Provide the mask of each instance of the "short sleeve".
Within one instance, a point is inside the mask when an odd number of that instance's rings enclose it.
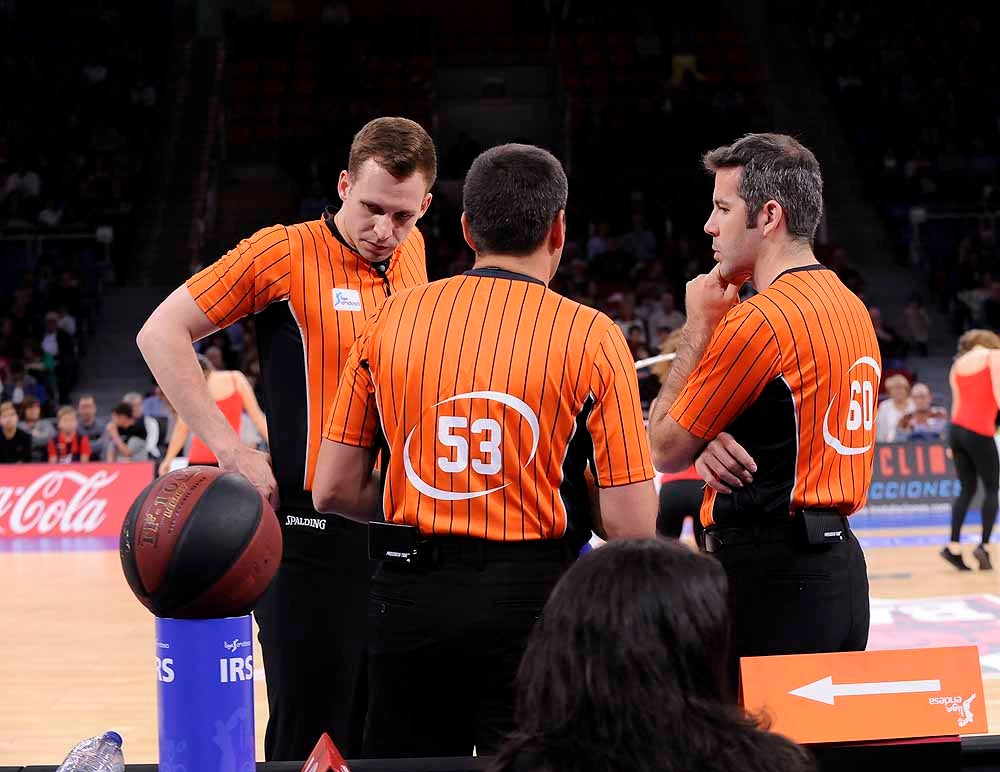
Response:
[[[781,373],[780,350],[772,328],[763,313],[751,303],[743,302],[730,310],[716,329],[699,363],[670,409],[669,414],[683,429],[704,440],[711,440],[722,431],[760,395],[766,385]]]
[[[247,315],[261,311],[272,302],[288,297],[290,281],[290,244],[287,228],[281,224],[259,231],[241,242],[224,256],[189,279],[185,284],[196,303],[214,325],[224,327]]]
[[[616,324],[610,323],[595,353],[590,389],[595,404],[587,420],[587,426],[593,441],[597,484],[601,487],[611,487],[650,480],[654,475],[647,436],[643,419],[636,372],[633,359],[624,336]]]
[[[378,421],[374,384],[367,360],[367,334],[356,341],[350,350],[324,432],[324,438],[339,443],[361,447],[370,447],[374,445]]]

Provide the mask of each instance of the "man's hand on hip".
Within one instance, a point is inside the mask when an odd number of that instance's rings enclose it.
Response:
[[[744,484],[750,484],[753,480],[752,474],[758,470],[753,459],[739,443],[729,434],[722,432],[709,443],[695,461],[695,469],[701,477],[710,487],[723,494],[731,494],[733,488],[742,488]]]

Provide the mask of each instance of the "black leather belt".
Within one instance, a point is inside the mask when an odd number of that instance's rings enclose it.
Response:
[[[576,556],[568,541],[564,539],[513,541],[500,541],[461,537],[437,536],[419,540],[419,556],[411,568],[426,568],[447,565],[464,565],[481,568],[487,564],[509,562],[525,562],[567,564],[573,561]],[[396,563],[384,562],[383,567],[400,568]],[[402,566],[403,571],[411,566]]]
[[[788,543],[806,546],[806,539],[801,525],[796,518],[790,518],[786,521],[760,522],[742,526],[730,527],[712,526],[705,530],[705,552],[715,553],[729,547],[746,546],[777,543]],[[842,541],[846,541],[850,527],[846,517],[841,517]]]

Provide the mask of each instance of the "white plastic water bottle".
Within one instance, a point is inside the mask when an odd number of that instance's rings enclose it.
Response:
[[[103,735],[83,740],[72,749],[64,761],[58,768],[57,772],[124,772],[125,767],[124,758],[121,748],[122,744],[122,738],[117,732],[109,731]]]

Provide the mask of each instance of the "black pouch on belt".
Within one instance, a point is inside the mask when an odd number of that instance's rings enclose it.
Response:
[[[799,517],[805,543],[809,545],[826,545],[844,542],[847,537],[845,519],[837,510],[800,510]]]
[[[415,564],[420,556],[420,531],[416,526],[372,521],[368,525],[369,557],[373,560],[407,564]]]

